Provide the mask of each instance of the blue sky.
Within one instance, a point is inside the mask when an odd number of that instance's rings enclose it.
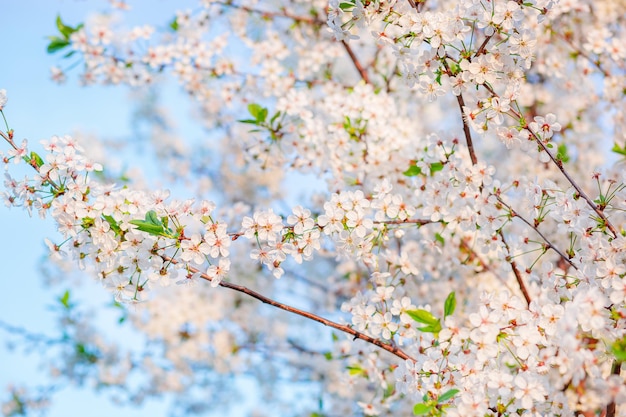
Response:
[[[65,22],[74,25],[84,20],[90,12],[106,9],[106,1],[51,0],[28,0],[20,1],[0,0],[3,18],[0,27],[0,48],[3,63],[0,67],[0,89],[6,89],[10,100],[4,111],[19,143],[26,137],[34,149],[40,140],[56,135],[70,134],[76,130],[95,133],[104,137],[124,138],[131,136],[130,123],[132,104],[128,97],[128,89],[117,87],[80,87],[75,74],[70,74],[67,84],[58,86],[49,79],[49,68],[58,63],[60,58],[46,54],[46,36],[55,34],[55,18],[59,13]],[[54,334],[54,318],[49,310],[61,290],[57,286],[52,290],[43,286],[39,268],[46,254],[43,238],[58,236],[52,222],[28,217],[27,213],[19,209],[9,209],[1,205],[0,216],[3,233],[0,241],[2,269],[0,275],[0,320],[39,333]],[[96,395],[89,390],[69,389],[56,396],[48,416],[136,416],[140,415],[165,416],[168,408],[165,402],[152,402],[140,409],[129,407],[115,409],[104,395]],[[47,370],[41,369],[37,356],[5,351],[3,340],[7,334],[0,329],[0,402],[6,399],[5,387],[10,383],[28,386],[46,381]],[[180,7],[191,7],[195,3],[190,1],[172,2],[161,0],[132,1],[133,11],[128,15],[131,23],[165,24],[172,19],[174,3]],[[177,88],[171,85],[164,94],[174,109],[184,113],[188,108]],[[104,304],[110,301],[106,293],[94,287],[90,294],[89,302],[95,305]]]

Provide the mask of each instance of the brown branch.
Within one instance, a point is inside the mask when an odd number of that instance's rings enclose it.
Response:
[[[582,189],[567,172],[564,167],[562,162],[556,159],[536,133],[532,131],[527,123],[523,124],[522,128],[528,131],[539,145],[548,155],[551,160],[558,168],[568,181],[574,188],[577,192],[600,218],[612,233],[613,237],[617,237],[618,234],[615,228],[605,215],[587,195]],[[519,120],[522,120],[522,115],[515,110],[511,109],[509,113]],[[491,87],[485,84],[482,85],[491,93],[493,97],[499,97]]]
[[[244,286],[239,285],[224,281],[220,281],[219,286],[226,288],[245,294],[262,302],[291,313],[304,317],[353,336],[354,340],[359,339],[379,347],[387,351],[404,360],[412,360],[414,363],[416,360],[401,349],[396,346],[382,342],[382,341],[355,330],[348,326],[337,323],[317,315],[279,302],[269,298]],[[164,261],[177,264],[178,261],[165,255],[161,255]],[[195,274],[201,271],[188,265],[187,269]],[[212,279],[204,273],[200,273],[200,277],[210,282]]]
[[[461,239],[460,246],[466,250],[470,252],[468,260],[476,260],[481,267],[486,271],[491,273],[497,277],[499,276],[491,267],[487,262],[483,260],[477,252],[464,241],[466,240]],[[507,282],[503,280],[504,285],[506,285],[510,289],[513,294],[515,290],[509,286]]]
[[[464,109],[465,105],[464,100],[462,94],[457,95],[457,100],[460,110],[463,123],[463,129],[468,149],[473,166],[477,164],[477,158],[474,149],[470,129],[464,114]]]
[[[591,63],[606,77],[610,77],[610,73],[602,67],[600,60],[595,60],[587,54],[582,50],[576,46],[574,44],[567,36],[558,34],[555,32],[551,32],[556,35],[565,41],[573,50],[577,54],[585,58]]]
[[[516,263],[513,259],[511,255],[511,251],[509,246],[505,239],[504,234],[500,228],[499,232],[498,232],[502,240],[502,241],[506,248],[509,255],[508,257],[508,261],[512,269],[517,281],[519,287],[528,305],[531,303],[531,299],[526,286],[519,270]]]
[[[214,4],[225,6],[245,11],[251,13],[259,14],[263,18],[287,18],[299,22],[306,23],[314,25],[321,25],[326,23],[318,19],[312,18],[314,17],[300,16],[291,14],[286,10],[283,7],[280,12],[262,11],[264,10],[255,9],[248,6],[234,4],[229,1],[215,1]]]
[[[611,232],[613,236],[617,238],[618,234],[615,228],[605,215],[589,197],[585,193],[582,189],[567,172],[564,167],[562,162],[557,160],[552,154],[547,147],[534,131],[533,132],[527,125],[525,129],[532,134],[535,140],[549,156],[552,161],[575,189],[579,195],[583,198],[592,209],[602,220]]]
[[[391,224],[396,225],[407,224],[411,224],[424,225],[434,223],[439,223],[441,222],[430,221],[432,220],[420,219],[407,219],[403,220],[396,220],[376,221],[372,222],[375,224]]]
[[[532,224],[522,216],[520,215],[499,196],[496,196],[499,202],[509,210],[511,216],[517,218],[521,220],[530,227],[542,238],[545,243],[546,247],[553,250],[565,261],[572,267],[577,270],[579,269],[572,262],[569,257],[562,253],[544,234],[540,232],[538,228]]]
[[[341,42],[353,63],[355,67],[359,73],[363,81],[368,84],[371,84],[369,77],[366,70],[361,64],[358,58],[352,49],[346,41],[342,40]]]
[[[607,405],[606,412],[606,417],[615,417],[616,415],[616,404],[614,399],[612,402]],[[611,374],[614,375],[620,375],[622,362],[615,359],[613,362],[611,370]]]
[[[494,35],[494,34],[487,36],[474,55],[475,58],[483,53],[485,53],[485,49],[489,41],[491,40]]]

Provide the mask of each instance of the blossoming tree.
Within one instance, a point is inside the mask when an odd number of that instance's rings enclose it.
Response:
[[[285,404],[286,415],[606,416],[626,415],[626,384],[622,364],[626,357],[626,177],[622,160],[626,154],[626,3],[622,0],[479,0],[457,1],[417,0],[202,0],[195,11],[177,11],[167,27],[125,27],[121,18],[130,5],[113,0],[114,11],[78,24],[57,19],[58,33],[50,38],[48,51],[61,57],[51,76],[61,82],[78,75],[82,84],[128,85],[140,90],[173,76],[193,101],[208,135],[205,143],[186,144],[155,124],[150,148],[171,188],[187,191],[189,199],[171,199],[166,187],[156,189],[118,177],[88,156],[90,144],[68,136],[49,138],[39,147],[19,138],[19,126],[11,127],[6,91],[0,93],[0,109],[5,118],[3,160],[8,169],[4,201],[55,222],[60,233],[48,242],[54,261],[74,264],[108,290],[117,303],[136,305],[127,310],[129,325],[156,347],[134,357],[95,335],[88,321],[74,317],[69,291],[62,299],[68,334],[65,361],[56,371],[69,380],[89,379],[133,402],[167,392],[184,396],[206,387],[210,393],[190,404],[186,411],[202,411],[230,398],[220,385],[231,374],[255,376],[272,402]],[[323,191],[292,207],[285,207],[285,196],[307,185],[307,176],[325,184]],[[306,402],[270,392],[281,380],[304,388]],[[12,176],[13,163],[31,165],[25,180]]]

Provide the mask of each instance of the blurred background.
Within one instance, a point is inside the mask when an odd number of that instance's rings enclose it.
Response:
[[[61,64],[61,55],[49,55],[46,51],[49,36],[57,32],[55,21],[59,14],[67,24],[74,26],[87,18],[91,12],[109,9],[108,1],[30,0],[21,1],[1,0],[0,5],[2,20],[0,27],[0,50],[3,58],[0,67],[0,89],[6,89],[9,100],[4,112],[11,128],[15,130],[15,139],[19,143],[26,137],[34,150],[41,150],[38,142],[54,135],[79,134],[120,141],[131,141],[134,134],[133,120],[138,104],[129,89],[121,87],[80,86],[76,74],[71,73],[63,86],[51,81],[50,66]],[[46,286],[43,270],[48,255],[44,240],[59,238],[52,222],[39,219],[36,212],[31,219],[21,208],[9,208],[2,204],[0,210],[2,229],[0,260],[2,264],[0,275],[0,404],[10,400],[12,390],[50,385],[49,369],[43,360],[45,345],[38,337],[58,338],[61,333],[58,323],[60,300],[64,294],[62,286]],[[92,417],[109,416],[168,415],[172,398],[148,401],[140,407],[113,405],[107,394],[100,394],[87,386],[65,388],[54,394],[53,401],[46,415],[53,417],[83,415]],[[132,10],[125,15],[127,24],[152,24],[158,27],[166,26],[172,19],[175,9],[192,8],[197,2],[189,1],[140,0],[132,2]],[[159,86],[160,96],[167,103],[170,114],[179,124],[179,134],[191,137],[200,133],[199,125],[189,120],[189,101],[176,85],[172,83]],[[71,294],[95,309],[111,306],[112,298],[96,284],[87,279],[79,291]],[[143,342],[123,333],[116,324],[120,313],[108,307],[103,315],[97,317],[99,327],[110,330],[113,335],[138,343]],[[230,415],[248,415],[251,405],[243,401]],[[246,386],[247,392],[254,393],[253,387]],[[28,395],[37,395],[35,391],[28,391]]]

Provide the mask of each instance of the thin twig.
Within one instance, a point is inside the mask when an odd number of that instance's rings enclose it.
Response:
[[[521,220],[535,231],[543,240],[548,248],[553,250],[565,261],[572,267],[577,270],[579,269],[572,262],[569,257],[562,253],[544,234],[540,232],[538,228],[532,224],[522,216],[520,215],[499,196],[496,196],[499,202],[506,207],[509,211],[511,216],[517,218]]]
[[[299,22],[311,24],[316,25],[321,25],[326,23],[318,19],[312,17],[293,15],[283,8],[280,12],[264,11],[259,9],[255,9],[248,6],[234,4],[231,2],[219,1],[215,1],[214,4],[225,6],[245,11],[251,13],[259,14],[263,18],[287,18]]]
[[[582,50],[574,45],[573,43],[567,36],[558,34],[555,32],[552,33],[556,35],[562,39],[573,49],[575,53],[585,58],[591,63],[606,77],[610,77],[610,73],[602,67],[601,63],[598,58],[598,60],[591,59],[593,58],[587,54]]]
[[[535,140],[549,156],[549,157],[558,168],[568,181],[575,189],[579,195],[583,198],[592,209],[602,220],[611,232],[614,238],[618,235],[617,231],[605,215],[589,197],[585,193],[582,189],[571,177],[564,168],[563,163],[555,158],[540,138],[528,127],[525,128],[534,136]]]
[[[463,129],[468,149],[473,166],[477,164],[477,158],[474,149],[470,129],[469,125],[464,114],[464,109],[465,105],[464,100],[462,94],[457,95],[457,100],[461,114],[463,125]]]
[[[396,346],[382,342],[382,341],[355,330],[348,326],[337,323],[317,315],[276,301],[246,287],[225,281],[220,281],[219,286],[226,288],[245,294],[262,302],[291,313],[307,318],[351,335],[356,339],[360,339],[387,351],[404,360],[411,360],[415,362],[416,360],[401,349]],[[188,266],[189,271],[196,273],[200,273],[200,277],[210,282],[211,278],[194,267]],[[177,264],[178,261],[165,255],[161,255],[164,261]]]
[[[481,258],[479,254],[462,239],[460,245],[461,247],[470,252],[471,252],[471,256],[470,260],[476,260],[481,267],[486,271],[491,272],[494,276],[498,277],[498,275],[491,267],[488,263]],[[510,289],[512,293],[514,293],[514,289],[510,287],[506,281],[503,281],[504,285],[505,285]]]
[[[523,129],[527,130],[532,136],[535,141],[548,155],[551,160],[558,168],[568,181],[582,198],[586,201],[589,206],[600,218],[611,232],[613,236],[617,238],[618,234],[615,228],[605,215],[574,180],[565,169],[562,162],[556,159],[552,154],[547,147],[539,137],[536,132],[532,131],[527,123],[524,123]],[[509,113],[519,120],[522,120],[522,115],[513,109],[511,109]],[[492,97],[499,97],[492,88],[485,84],[482,85],[492,94]]]
[[[616,404],[614,399],[613,401],[607,405],[606,412],[606,417],[615,417],[616,415]],[[614,359],[611,370],[611,374],[614,375],[620,375],[622,362],[617,360],[618,359]]]
[[[395,220],[375,221],[372,223],[377,224],[391,224],[396,225],[407,224],[411,224],[424,225],[434,223],[440,223],[434,221],[423,219],[407,219],[403,220]]]
[[[474,57],[476,57],[485,52],[486,51],[484,51],[488,43],[494,35],[494,34],[487,36],[474,55]]]
[[[369,77],[366,70],[361,64],[358,58],[352,49],[346,41],[342,40],[341,42],[353,63],[355,67],[359,73],[363,81],[368,84],[371,84]]]
[[[509,246],[505,239],[504,234],[500,228],[499,232],[498,232],[502,240],[502,241],[506,248],[510,258],[509,263],[510,264],[517,281],[519,287],[528,305],[531,303],[531,299],[529,293],[525,284],[522,276],[518,268],[516,263],[511,255],[511,251]]]

